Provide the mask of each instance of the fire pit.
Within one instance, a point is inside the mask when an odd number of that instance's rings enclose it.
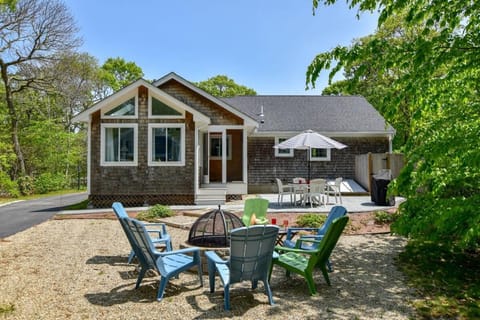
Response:
[[[229,247],[229,234],[231,230],[239,227],[243,227],[244,225],[241,219],[231,212],[223,211],[219,205],[217,209],[208,212],[198,218],[192,226],[189,233],[188,244],[201,247]]]

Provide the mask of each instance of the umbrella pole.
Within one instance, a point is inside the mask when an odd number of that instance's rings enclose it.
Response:
[[[308,168],[308,183],[310,183],[311,177],[311,167],[310,154],[311,156],[310,146],[307,150],[307,154]]]

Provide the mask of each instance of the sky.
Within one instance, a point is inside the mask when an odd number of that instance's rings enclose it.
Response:
[[[147,80],[158,79],[172,71],[191,82],[203,81],[217,75],[226,75],[237,83],[253,89],[259,94],[276,95],[321,94],[322,89],[327,86],[328,76],[323,73],[316,84],[316,88],[305,91],[305,74],[308,66],[317,54],[333,49],[336,45],[350,45],[354,39],[374,33],[377,25],[377,16],[363,13],[358,20],[354,9],[349,10],[344,1],[328,7],[320,6],[313,16],[311,0],[138,0],[66,0],[65,3],[76,21],[83,44],[79,50],[97,58],[100,64],[110,57],[120,57],[134,62],[141,67]]]

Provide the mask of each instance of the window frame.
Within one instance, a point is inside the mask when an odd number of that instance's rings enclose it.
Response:
[[[289,157],[289,158],[294,156],[294,149],[290,148],[291,149],[283,149],[275,148],[275,157],[282,157],[284,158]],[[277,145],[280,143],[288,139],[290,139],[286,137],[276,136],[275,139],[275,145]],[[278,152],[281,150],[287,150],[290,152],[286,153],[282,153]],[[283,141],[280,141],[281,138]]]
[[[222,155],[218,156],[212,156],[211,153],[211,147],[212,141],[211,143],[212,138],[219,138],[221,142],[222,137],[222,133],[210,133],[209,138],[209,159],[214,160],[222,160]],[[227,160],[232,160],[232,151],[233,153],[232,146],[232,135],[227,133],[226,137],[227,141],[226,146],[227,144]]]
[[[101,139],[100,148],[100,166],[138,166],[138,124],[134,123],[101,123],[100,141]],[[133,143],[134,143],[133,152],[134,152],[133,161],[106,161],[105,158],[106,154],[105,153],[106,137],[105,128],[118,128],[116,129],[125,128],[133,128],[134,132]]]
[[[165,102],[160,97],[156,95],[151,93],[148,97],[148,117],[152,119],[184,119],[185,117],[185,110],[176,108],[177,107],[172,107],[172,105]],[[152,110],[153,103],[152,99],[154,98],[180,113],[180,115],[153,115]]]
[[[329,148],[312,148],[309,150],[310,154],[310,161],[331,161],[331,149]],[[326,150],[326,156],[324,157],[313,157],[312,154],[313,149],[322,149]]]
[[[185,166],[185,151],[186,147],[185,124],[183,123],[150,123],[148,126],[148,166]],[[153,140],[153,128],[180,128],[180,149],[181,147],[180,154],[180,161],[156,161],[152,160],[153,152],[153,148],[152,144]]]
[[[101,111],[101,119],[137,119],[138,117],[138,109],[139,103],[138,94],[130,94],[132,95],[127,95],[120,97],[116,99],[111,103],[110,102],[110,107]],[[106,115],[106,113],[117,107],[121,104],[131,99],[134,98],[135,100],[135,114],[133,115],[121,116],[116,116]]]

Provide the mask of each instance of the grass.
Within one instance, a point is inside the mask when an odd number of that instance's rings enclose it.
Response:
[[[25,196],[21,196],[14,198],[0,198],[0,204],[8,203],[10,202],[24,200],[31,200],[43,198],[53,196],[66,194],[82,192],[86,191],[86,189],[80,189],[82,190],[74,189],[65,189],[67,190],[62,190],[48,193],[44,194],[36,194]]]
[[[406,250],[399,256],[398,263],[403,272],[407,275],[409,284],[417,290],[420,298],[413,302],[420,317],[424,319],[480,319],[480,313],[480,259],[480,251],[474,252],[458,252],[451,250],[436,243],[427,243],[411,242],[406,246]]]

